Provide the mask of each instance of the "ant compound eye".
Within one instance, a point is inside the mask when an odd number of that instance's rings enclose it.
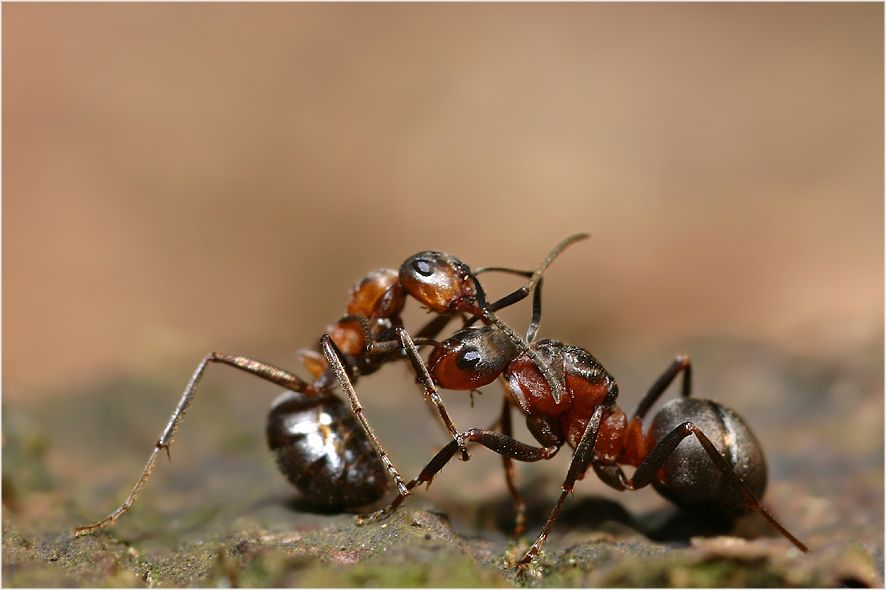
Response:
[[[456,362],[456,366],[460,369],[466,371],[473,371],[480,363],[482,359],[480,352],[475,349],[467,349],[458,355]]]
[[[412,265],[414,270],[421,275],[427,277],[431,276],[434,272],[435,268],[433,262],[426,259],[419,258],[413,261]]]

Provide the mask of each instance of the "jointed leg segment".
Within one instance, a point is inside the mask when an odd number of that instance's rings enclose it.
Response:
[[[73,533],[78,536],[94,533],[111,524],[130,508],[151,475],[161,451],[165,451],[168,455],[175,434],[196,393],[197,387],[207,366],[211,363],[225,364],[244,371],[291,390],[306,393],[316,393],[311,385],[291,373],[268,364],[245,357],[219,352],[211,352],[202,360],[193,374],[175,410],[157,442],[140,477],[126,501],[117,509],[104,519],[91,525],[76,528]]]

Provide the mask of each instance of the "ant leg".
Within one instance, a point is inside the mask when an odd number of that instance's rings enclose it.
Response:
[[[536,556],[560,514],[563,505],[568,496],[573,493],[576,480],[586,472],[593,458],[594,448],[599,430],[606,412],[610,408],[614,406],[618,392],[617,388],[613,387],[608,391],[602,403],[596,406],[588,422],[584,432],[574,452],[565,480],[561,487],[561,494],[536,540],[517,565],[518,568],[528,565]]]
[[[425,337],[413,339],[402,325],[392,328],[399,340],[374,340],[368,322],[363,316],[345,316],[345,319],[361,322],[366,340],[366,351],[370,354],[386,354],[402,349],[410,363],[414,372],[425,391],[425,396],[435,407],[440,418],[453,440],[458,443],[462,453],[462,459],[466,461],[470,458],[463,440],[450,417],[440,396],[436,385],[419,353],[416,345],[438,345],[437,342]],[[338,363],[344,371],[343,356],[330,337],[328,341],[331,346],[321,345],[329,362],[332,363],[333,357],[337,357]],[[446,324],[436,318],[422,328],[422,332],[432,333],[441,330]],[[363,408],[356,399],[356,395],[349,394],[355,414]],[[349,381],[346,386],[340,375],[339,379],[345,391],[354,391]],[[379,444],[376,448],[377,452],[382,450]],[[366,422],[362,417],[360,422]],[[374,439],[374,433],[369,438]],[[342,374],[347,377],[346,371]]]
[[[461,434],[457,430],[447,411],[443,402],[439,395],[438,390],[413,340],[405,329],[398,326],[395,331],[410,363],[418,379],[424,388],[426,397],[434,406],[444,425],[453,439],[458,445],[462,455],[462,459],[466,461],[470,458]],[[371,352],[384,351],[391,346],[389,342],[375,342],[367,344],[367,349]],[[429,341],[422,340],[421,344],[429,344]]]
[[[682,374],[682,380],[681,397],[690,397],[692,385],[692,367],[690,359],[685,355],[678,355],[668,368],[653,384],[640,402],[625,432],[625,450],[623,454],[623,462],[636,466],[647,456],[650,451],[649,444],[644,433],[643,420],[650,409],[670,385],[678,375]]]
[[[614,479],[621,479],[615,486],[609,477],[603,478],[608,484],[616,488],[633,490],[643,488],[651,483],[667,459],[675,450],[682,440],[694,434],[707,454],[732,487],[740,492],[744,499],[748,508],[758,511],[767,521],[787,539],[803,552],[808,552],[808,547],[789,532],[766,510],[709,439],[692,421],[686,421],[675,428],[658,442],[643,462],[639,465],[631,479],[626,479],[622,473]],[[617,466],[608,466],[601,468],[613,472],[622,470]]]
[[[187,385],[178,405],[157,442],[140,477],[126,501],[106,518],[91,525],[75,528],[73,533],[76,537],[97,532],[115,521],[132,506],[152,473],[161,451],[165,451],[170,459],[169,449],[181,421],[194,398],[198,384],[207,366],[214,362],[225,364],[242,370],[290,390],[312,394],[321,393],[311,385],[294,375],[277,367],[245,357],[219,352],[211,352],[201,361]]]
[[[513,532],[513,537],[518,537],[524,533],[525,529],[525,520],[526,504],[522,497],[516,484],[516,471],[512,457],[506,455],[502,455],[502,461],[505,473],[505,478],[508,489],[512,498],[515,514],[515,524]],[[508,394],[503,397],[503,404],[500,422],[502,434],[508,437],[512,437],[511,403]]]
[[[364,415],[364,409],[356,395],[353,385],[343,362],[343,354],[327,333],[320,338],[320,344],[330,366],[336,375],[342,389],[348,396],[353,414],[360,423],[378,457],[385,466],[401,494],[408,495],[408,491],[399,472],[395,467],[378,440],[371,426]]]
[[[422,327],[416,334],[415,339],[432,339],[437,337],[442,331],[456,316],[455,314],[440,314]]]
[[[683,376],[681,394],[682,397],[690,397],[692,386],[692,368],[690,359],[685,355],[680,354],[676,358],[668,368],[656,381],[650,388],[638,406],[633,418],[644,418],[646,414],[653,404],[657,401],[667,388],[681,372]]]
[[[550,459],[559,451],[561,445],[546,447],[538,447],[529,445],[498,432],[481,429],[472,429],[461,434],[466,442],[475,442],[501,455],[524,462],[533,462]],[[429,486],[435,476],[453,457],[460,448],[455,441],[451,441],[440,450],[425,467],[417,477],[406,484],[407,493],[398,495],[390,505],[370,514],[358,517],[358,524],[362,524],[380,519],[389,515],[399,507],[408,495],[409,491],[425,482]]]

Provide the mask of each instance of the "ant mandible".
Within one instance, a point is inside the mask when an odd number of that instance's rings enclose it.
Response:
[[[616,404],[618,389],[615,379],[586,349],[547,339],[532,343],[532,347],[564,386],[565,396],[558,399],[529,356],[517,350],[498,333],[483,327],[459,331],[435,349],[429,363],[432,374],[441,369],[456,380],[454,368],[469,350],[475,366],[484,365],[487,379],[496,373],[503,375],[510,398],[525,415],[528,429],[541,446],[533,446],[514,439],[508,433],[474,428],[462,434],[466,441],[477,443],[507,458],[528,463],[552,458],[565,443],[574,449],[561,494],[534,543],[518,563],[518,567],[526,566],[535,558],[578,479],[582,479],[591,466],[603,482],[619,491],[640,489],[650,484],[663,496],[683,508],[715,512],[731,518],[754,509],[802,552],[809,548],[784,528],[760,503],[767,484],[767,469],[763,450],[747,424],[734,411],[714,401],[691,397],[691,364],[688,357],[679,355],[647,392],[630,421]],[[431,480],[451,460],[456,447],[450,442],[430,461],[418,476],[406,485],[408,491]],[[653,419],[648,431],[643,427],[646,414],[678,375],[682,375],[681,397],[667,402]],[[364,518],[373,520],[389,515],[407,496],[401,493],[389,506]],[[519,529],[522,509],[510,478],[508,482],[517,508]],[[465,367],[460,379],[466,383],[473,379],[472,367]],[[527,341],[533,342],[538,317],[534,314]],[[443,387],[458,389],[457,382],[440,380]],[[632,477],[627,476],[620,465],[636,467]]]
[[[312,384],[278,367],[246,357],[212,351],[200,362],[153,450],[139,480],[124,503],[102,521],[74,529],[75,536],[95,533],[114,522],[132,506],[149,478],[162,451],[168,453],[175,434],[195,394],[201,377],[209,363],[219,363],[234,367],[288,389],[272,404],[267,427],[268,443],[284,476],[318,506],[333,509],[366,505],[378,500],[389,487],[383,472],[388,472],[401,493],[408,493],[401,476],[378,441],[350,384],[360,376],[370,374],[396,357],[393,353],[401,348],[424,386],[425,396],[432,402],[463,458],[468,459],[465,443],[447,413],[416,347],[439,333],[455,315],[467,314],[496,328],[529,357],[539,360],[539,369],[558,396],[561,388],[527,343],[495,316],[494,312],[524,299],[541,281],[545,269],[566,247],[590,235],[578,232],[561,241],[533,273],[492,266],[474,271],[454,257],[441,252],[425,251],[408,258],[398,272],[386,269],[371,272],[350,291],[345,315],[319,339],[327,365],[318,355],[302,350],[301,359],[316,379]],[[521,288],[489,305],[476,275],[489,271],[499,271],[526,276],[531,279]],[[407,293],[438,315],[419,331],[414,342],[403,326],[400,317]],[[332,392],[334,375],[340,383],[347,383],[350,412]]]

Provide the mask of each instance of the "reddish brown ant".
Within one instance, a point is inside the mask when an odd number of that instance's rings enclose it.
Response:
[[[74,529],[77,536],[94,533],[115,521],[130,508],[151,475],[161,451],[168,453],[174,436],[194,396],[201,377],[209,363],[221,363],[247,372],[288,389],[272,405],[267,425],[268,442],[283,475],[317,505],[331,509],[367,505],[379,499],[387,489],[386,469],[402,494],[408,493],[402,478],[379,443],[365,416],[351,384],[360,376],[370,374],[402,353],[410,361],[426,393],[464,458],[468,459],[465,442],[447,414],[434,382],[416,348],[437,335],[455,315],[466,315],[492,326],[524,354],[539,361],[539,369],[557,396],[561,387],[528,344],[495,316],[494,312],[521,300],[541,283],[544,270],[565,247],[589,236],[580,232],[561,241],[533,273],[493,266],[473,272],[463,263],[446,253],[426,251],[406,259],[399,271],[381,270],[370,273],[351,290],[344,316],[319,339],[326,363],[318,355],[303,351],[302,360],[315,377],[313,384],[277,367],[250,358],[219,352],[209,353],[197,367],[155,447],[142,474],[126,501],[106,518],[94,524]],[[530,277],[523,287],[489,305],[476,275],[488,271],[501,271]],[[409,294],[438,315],[417,333],[415,341],[404,328],[400,316],[406,298]],[[334,375],[349,396],[351,411],[333,394]]]
[[[691,397],[691,365],[688,357],[680,355],[646,393],[630,422],[616,404],[618,387],[612,375],[585,349],[545,339],[531,345],[565,388],[565,395],[558,400],[534,362],[498,332],[483,327],[462,330],[437,347],[430,360],[431,374],[442,369],[452,380],[438,379],[443,387],[455,389],[473,382],[473,367],[484,367],[484,382],[495,378],[495,372],[504,376],[511,401],[525,413],[528,430],[542,446],[532,446],[512,438],[506,430],[471,429],[462,434],[465,441],[477,443],[507,458],[528,463],[552,458],[565,443],[575,450],[559,498],[536,540],[517,565],[523,567],[532,561],[546,539],[576,481],[591,467],[604,483],[618,490],[636,490],[651,484],[661,495],[682,507],[718,513],[731,518],[754,509],[795,546],[805,552],[809,549],[775,520],[759,502],[767,485],[767,470],[762,448],[745,422],[735,412],[718,403]],[[424,482],[428,484],[452,457],[457,448],[451,442],[430,461],[418,476],[406,485],[408,491]],[[666,404],[654,418],[648,431],[644,429],[643,418],[675,378],[682,373],[682,396]],[[387,507],[363,519],[376,520],[394,511],[408,495],[402,493]],[[523,506],[508,473],[508,480],[518,513],[518,525]],[[535,314],[527,341],[533,342],[537,321]],[[637,468],[629,479],[620,465]],[[465,368],[458,380],[453,367]],[[461,361],[470,356],[471,367]]]

